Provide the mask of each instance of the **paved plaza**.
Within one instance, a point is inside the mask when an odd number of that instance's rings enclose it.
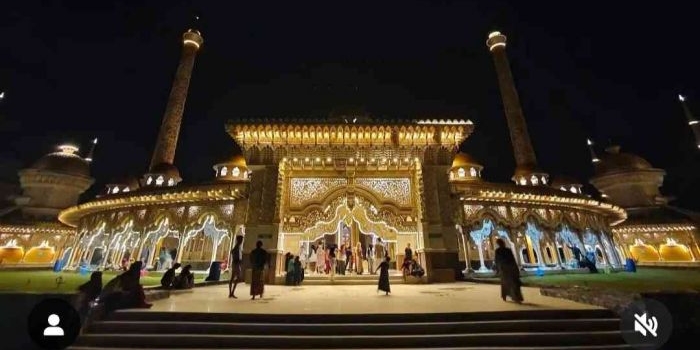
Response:
[[[463,283],[445,284],[402,284],[392,285],[392,293],[389,297],[376,291],[376,286],[366,285],[349,285],[301,286],[297,287],[274,285],[265,286],[265,294],[262,300],[250,300],[248,284],[240,284],[237,289],[238,299],[229,299],[227,285],[221,285],[196,288],[190,292],[176,294],[167,299],[155,301],[150,311],[196,312],[239,313],[308,314],[322,314],[326,313],[341,314],[396,313],[426,313],[496,311],[551,309],[595,309],[595,306],[540,295],[538,288],[523,288],[525,303],[521,305],[510,302],[503,302],[500,298],[500,286],[487,284]]]

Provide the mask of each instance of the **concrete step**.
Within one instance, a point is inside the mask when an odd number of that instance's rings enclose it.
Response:
[[[88,328],[89,333],[108,333],[131,334],[139,333],[170,334],[186,333],[191,334],[269,334],[272,328],[277,335],[336,335],[340,336],[353,335],[390,335],[436,333],[450,334],[459,333],[492,333],[506,330],[510,332],[541,332],[545,331],[554,332],[576,331],[583,329],[590,331],[616,330],[619,326],[619,319],[604,319],[544,320],[514,320],[492,321],[401,323],[369,323],[327,324],[254,323],[190,322],[172,321],[111,321],[97,322]]]
[[[105,347],[137,347],[162,349],[177,346],[183,348],[279,348],[296,349],[319,348],[366,348],[370,345],[378,348],[417,347],[425,348],[438,347],[471,346],[516,346],[523,345],[532,347],[555,346],[563,344],[592,345],[617,345],[624,344],[620,331],[610,331],[550,332],[505,332],[473,334],[469,333],[445,334],[359,335],[338,336],[304,335],[284,335],[270,334],[266,335],[234,334],[146,334],[89,333],[81,336],[74,345]],[[270,333],[276,333],[271,328]]]
[[[612,311],[604,309],[537,310],[482,312],[447,313],[433,313],[365,314],[258,314],[224,313],[172,312],[159,312],[138,310],[115,311],[106,321],[158,321],[199,322],[248,323],[313,324],[325,324],[338,323],[342,324],[383,323],[449,322],[480,321],[511,320],[548,320],[618,318]]]
[[[430,350],[602,350],[633,349],[633,347],[625,344],[619,345],[586,346],[564,345],[559,346],[517,347],[495,347],[491,346],[487,347],[434,347]],[[141,348],[123,348],[107,347],[73,346],[68,348],[70,350],[132,350],[143,349]],[[170,350],[213,350],[218,348],[170,348]],[[424,348],[392,348],[392,350],[411,350],[422,349]],[[365,348],[365,350],[386,350],[386,348]],[[277,348],[273,349],[255,349],[258,350],[280,350]]]

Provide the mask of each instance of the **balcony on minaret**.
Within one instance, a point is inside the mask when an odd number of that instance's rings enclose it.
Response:
[[[161,163],[152,168],[150,171],[143,176],[142,183],[142,187],[171,187],[177,185],[182,179],[178,170],[174,165],[166,163]]]

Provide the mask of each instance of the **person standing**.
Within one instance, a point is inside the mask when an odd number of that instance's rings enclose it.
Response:
[[[368,263],[368,267],[371,274],[375,274],[374,266],[375,260],[375,252],[373,244],[369,244],[367,250],[367,254],[366,252]]]
[[[355,260],[355,266],[356,272],[358,275],[362,275],[364,271],[363,268],[363,253],[362,246],[361,242],[357,242],[356,247],[354,252]]]
[[[229,282],[229,298],[233,298],[236,299],[235,292],[237,285],[243,277],[242,260],[243,259],[242,250],[243,236],[238,235],[235,239],[235,243],[233,248],[231,249],[230,256],[231,266],[230,268],[231,272],[231,276]]]
[[[337,255],[337,259],[338,265],[336,270],[338,270],[336,272],[341,275],[345,275],[346,265],[346,255],[342,253],[341,253]],[[345,250],[345,244],[342,244],[340,248],[340,252],[344,252]]]
[[[321,244],[317,249],[317,255],[316,269],[319,274],[324,274],[325,272],[325,264],[326,258],[325,249]]]
[[[311,245],[311,247],[309,255],[309,259],[308,261],[309,265],[308,267],[310,272],[315,274],[316,272],[317,258],[317,249],[315,245]]]
[[[391,291],[390,289],[389,274],[389,265],[390,257],[387,256],[377,269],[377,271],[380,271],[380,274],[378,282],[378,291],[383,291],[386,293],[387,297]]]
[[[405,249],[405,260],[407,260],[412,261],[413,259],[413,251],[412,251],[410,243],[407,243],[407,245]]]
[[[250,295],[252,296],[251,300],[255,300],[255,297],[259,295],[261,299],[264,293],[264,270],[268,260],[268,254],[265,249],[262,248],[263,244],[262,241],[257,241],[255,249],[250,252],[250,259],[252,270],[252,278],[250,291]]]
[[[521,282],[519,272],[519,268],[512,252],[509,248],[506,248],[505,241],[499,237],[496,241],[498,247],[495,252],[495,262],[501,283],[501,298],[505,301],[507,296],[517,303],[523,303],[523,298],[521,290]]]

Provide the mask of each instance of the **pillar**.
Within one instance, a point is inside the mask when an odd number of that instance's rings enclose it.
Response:
[[[195,30],[189,30],[183,34],[183,45],[181,57],[175,76],[168,100],[166,108],[150,164],[149,170],[153,171],[155,167],[161,164],[173,164],[185,103],[196,55],[203,42],[203,38],[200,32]]]
[[[508,126],[512,143],[516,164],[516,168],[513,177],[513,181],[520,185],[519,178],[524,177],[529,185],[536,185],[529,180],[534,174],[538,179],[536,184],[540,184],[544,177],[548,183],[548,175],[538,170],[536,157],[527,128],[524,116],[512,75],[508,58],[505,50],[506,46],[506,36],[498,32],[491,32],[486,43],[492,55],[494,62]]]

